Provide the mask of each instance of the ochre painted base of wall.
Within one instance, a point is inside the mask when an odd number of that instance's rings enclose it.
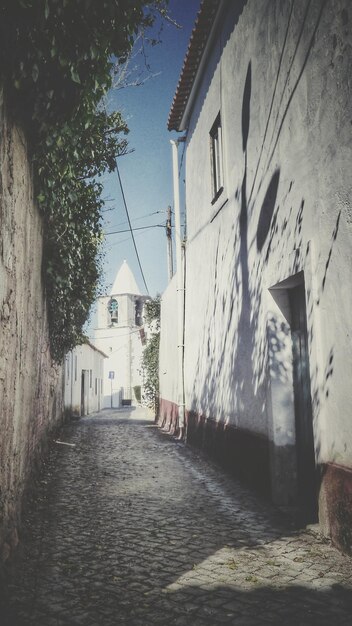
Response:
[[[319,501],[319,520],[324,534],[329,534],[334,544],[342,551],[352,555],[352,469],[334,464],[325,464],[322,469],[322,476]]]
[[[168,431],[173,434],[178,434],[178,405],[171,401],[160,398],[159,411],[157,419],[157,424],[162,428]]]
[[[235,476],[246,484],[268,497],[271,493],[269,443],[265,437],[255,434],[197,414],[193,412],[187,412],[186,416],[187,422],[187,442],[202,449]]]

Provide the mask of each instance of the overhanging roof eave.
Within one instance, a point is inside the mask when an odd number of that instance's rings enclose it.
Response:
[[[211,49],[224,7],[228,4],[229,0],[203,0],[200,7],[191,37],[181,73],[173,100],[168,120],[168,131],[173,130],[177,132],[181,132],[187,130],[190,115],[195,97],[198,91],[199,82],[206,64],[206,60]]]

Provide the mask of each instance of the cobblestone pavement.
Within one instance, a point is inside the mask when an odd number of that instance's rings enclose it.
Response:
[[[5,626],[192,625],[216,626],[221,624],[250,625],[352,625],[352,559],[343,556],[312,530],[294,531],[275,510],[263,503],[193,451],[160,432],[141,410],[131,411],[106,411],[65,426],[60,439],[75,446],[54,444],[27,511],[20,552],[8,575],[3,595],[1,624]]]

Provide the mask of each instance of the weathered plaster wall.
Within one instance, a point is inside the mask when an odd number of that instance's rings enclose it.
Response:
[[[324,473],[328,463],[348,468],[352,467],[351,381],[352,377],[351,323],[352,297],[351,283],[352,253],[352,180],[349,172],[352,155],[351,118],[352,9],[349,0],[307,0],[262,2],[249,1],[231,3],[207,65],[190,118],[186,151],[187,259],[185,364],[186,402],[191,432],[196,432],[202,419],[222,424],[242,437],[253,434],[251,452],[254,465],[257,450],[262,449],[257,474],[262,477],[264,459],[278,501],[289,503],[294,494],[294,486],[280,482],[285,472],[294,479],[294,451],[295,441],[292,386],[292,350],[289,324],[271,289],[301,270],[304,276],[307,308],[311,388],[316,460]],[[221,114],[224,156],[224,191],[212,205],[209,132],[219,110]],[[329,490],[322,479],[320,518],[328,529],[333,511],[344,503],[327,503]],[[352,523],[351,505],[340,515]],[[258,437],[267,442],[266,451],[257,445]]]
[[[61,367],[52,367],[49,349],[47,319],[41,272],[42,242],[42,223],[33,199],[32,179],[25,140],[21,131],[12,124],[6,113],[3,90],[0,94],[0,540],[1,560],[5,560],[18,541],[17,532],[20,519],[20,506],[22,494],[30,471],[48,434],[62,416],[62,398]]]
[[[178,309],[177,304],[177,283],[175,274],[162,296],[161,301],[161,326],[160,339],[159,362],[159,377],[160,399],[159,413],[158,420],[161,425],[171,427],[175,426],[178,413],[178,352],[177,313]]]

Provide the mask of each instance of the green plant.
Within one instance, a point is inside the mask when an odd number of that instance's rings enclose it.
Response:
[[[144,383],[143,388],[143,400],[145,404],[157,412],[157,407],[159,395],[159,356],[160,334],[160,297],[158,294],[155,298],[150,300],[145,303],[145,308],[144,315],[146,323],[149,327],[149,337],[147,340],[147,344],[144,349],[142,359],[142,371]]]
[[[139,404],[141,403],[141,386],[139,385],[137,385],[133,387],[134,393],[136,399]]]
[[[44,238],[43,272],[47,296],[52,357],[60,361],[65,352],[82,340],[82,328],[97,292],[100,271],[102,231],[101,218],[102,186],[98,179],[104,171],[112,171],[116,166],[116,158],[127,151],[126,133],[128,129],[119,112],[108,113],[101,103],[113,81],[113,68],[124,63],[139,32],[151,26],[158,15],[165,16],[167,0],[73,0],[5,0],[0,6],[0,70],[15,120],[23,126],[28,139],[33,166],[36,197],[43,216]]]

